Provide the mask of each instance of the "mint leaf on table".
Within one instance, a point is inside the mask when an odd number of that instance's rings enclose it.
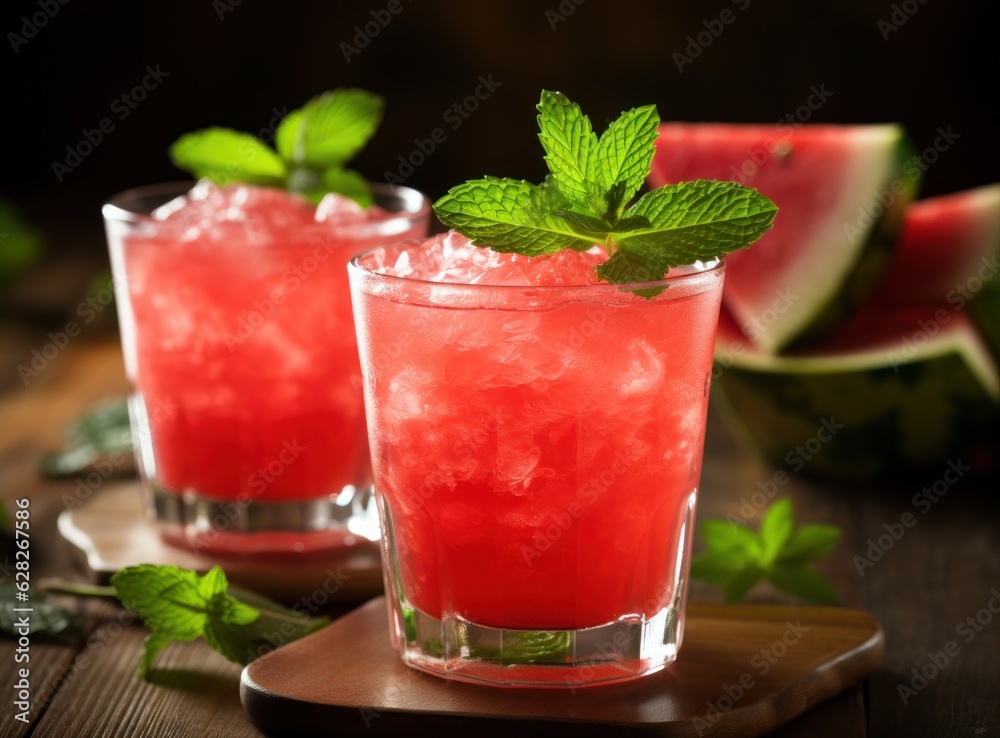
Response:
[[[132,451],[132,442],[126,397],[113,397],[89,409],[65,430],[66,443],[62,450],[45,454],[40,463],[42,473],[49,477],[71,476],[83,471],[100,458],[117,453],[130,458]]]
[[[829,553],[841,539],[841,530],[835,526],[815,524],[795,528],[791,501],[786,498],[775,503],[764,516],[759,531],[755,533],[739,524],[721,520],[710,520],[702,524],[700,531],[707,549],[692,560],[691,577],[722,588],[726,601],[733,602],[743,599],[756,584],[765,579],[784,592],[806,600],[823,604],[833,604],[838,600],[834,589],[820,573],[807,565]]]
[[[190,641],[203,637],[213,649],[232,661],[245,664],[262,653],[315,631],[328,623],[328,617],[313,618],[283,607],[261,596],[230,587],[221,568],[215,567],[203,576],[174,566],[145,564],[124,569],[112,576],[111,583],[123,605],[137,614],[152,631],[146,642],[145,651],[139,670],[140,677],[146,678],[160,652],[173,641]]]
[[[181,136],[170,148],[169,153],[174,165],[199,177],[207,177],[222,185],[234,180],[260,186],[281,187],[303,194],[316,203],[328,192],[335,192],[353,199],[366,208],[372,203],[372,194],[367,182],[358,172],[346,168],[345,164],[363,148],[375,132],[382,119],[384,102],[381,97],[360,89],[344,88],[323,93],[283,118],[275,133],[276,151],[252,135],[226,128],[209,128]]]
[[[16,598],[19,591],[15,583],[2,583],[0,587],[0,635],[17,638],[20,634],[19,620],[24,616],[29,620],[31,637],[52,639],[61,636],[83,636],[83,631],[78,619],[65,609],[50,602],[42,595],[36,592],[32,592],[28,601],[20,601]],[[15,612],[15,608],[31,608],[31,613]]]
[[[584,251],[599,243],[608,252],[609,260],[596,268],[599,278],[609,283],[632,284],[662,280],[671,267],[712,260],[753,243],[772,226],[777,209],[773,202],[753,189],[731,182],[699,181],[676,184],[651,191],[629,206],[649,173],[659,121],[655,107],[648,105],[625,111],[598,138],[588,117],[562,93],[543,90],[538,107],[539,137],[550,174],[541,185],[492,177],[472,180],[453,188],[433,206],[441,222],[469,238],[475,245],[532,256],[547,254],[567,248]],[[631,287],[634,293],[651,298],[665,289],[660,286],[653,288]]]

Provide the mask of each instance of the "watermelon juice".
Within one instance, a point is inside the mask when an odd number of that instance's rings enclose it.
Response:
[[[363,404],[345,265],[352,255],[383,242],[426,235],[428,211],[424,198],[413,190],[385,188],[376,199],[382,207],[363,210],[352,201],[330,194],[315,208],[303,198],[278,190],[234,184],[221,188],[205,180],[194,187],[163,186],[124,193],[105,207],[128,378],[134,389],[130,406],[138,465],[153,496],[155,513],[169,542],[195,548],[234,553],[298,551],[342,545],[378,534],[373,509],[365,516],[363,490],[371,485]]]
[[[376,249],[353,260],[350,272],[365,389],[375,484],[383,525],[383,552],[394,644],[412,666],[458,678],[508,684],[588,683],[633,678],[672,662],[680,641],[692,522],[701,466],[712,357],[724,272],[722,263],[672,270],[660,295],[648,300],[620,286],[598,283],[593,266],[607,258],[599,249],[532,258],[477,248],[453,231],[421,243]]]

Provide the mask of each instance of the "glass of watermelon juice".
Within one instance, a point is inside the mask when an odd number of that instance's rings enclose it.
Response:
[[[608,258],[599,248],[585,253],[567,250],[543,258],[494,253],[452,231],[427,240],[372,250],[353,259],[349,268],[364,383],[376,495],[380,510],[384,567],[392,643],[409,665],[448,678],[505,685],[571,686],[627,680],[657,671],[675,659],[681,639],[693,520],[702,460],[712,356],[724,274],[724,262],[673,269],[663,281],[642,286],[663,289],[649,300],[626,287],[598,282],[593,266]]]
[[[137,463],[163,538],[170,544],[212,553],[242,555],[321,551],[352,546],[371,547],[378,536],[377,514],[372,504],[363,401],[345,264],[353,254],[379,244],[426,235],[430,209],[424,196],[412,189],[374,185],[376,205],[366,211],[348,199],[330,194],[315,208],[302,198],[280,190],[237,184],[219,187],[204,179],[192,189],[191,183],[157,185],[128,191],[111,199],[104,207],[127,375],[131,383],[130,412]]]

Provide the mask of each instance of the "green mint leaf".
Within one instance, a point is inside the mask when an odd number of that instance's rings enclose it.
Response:
[[[600,138],[597,151],[597,168],[598,182],[602,191],[608,191],[617,184],[624,184],[619,204],[629,201],[638,191],[649,174],[654,150],[654,142],[658,134],[659,117],[655,106],[648,105],[623,112],[619,118],[612,122]]]
[[[662,280],[670,267],[669,260],[662,255],[652,251],[646,254],[633,253],[629,251],[620,250],[613,254],[610,259],[596,267],[599,278],[613,284],[635,284]],[[650,287],[630,290],[641,297],[651,298],[663,292],[667,286]]]
[[[208,614],[206,597],[201,593],[201,577],[195,572],[174,566],[144,564],[137,566],[124,568],[111,577],[111,583],[123,605],[140,616],[149,627],[177,640],[193,640],[202,635]]]
[[[287,163],[293,164],[300,163],[304,155],[304,143],[302,133],[303,110],[299,109],[290,112],[280,122],[275,132],[275,148],[282,159]]]
[[[351,198],[362,207],[369,208],[375,201],[370,187],[366,179],[357,171],[336,166],[331,166],[323,173],[323,184],[327,192],[333,192]]]
[[[589,118],[583,114],[578,106],[561,93],[543,90],[538,105],[539,138],[546,153],[545,157],[553,182],[564,195],[575,200],[587,199],[594,189],[598,140],[592,128]]]
[[[617,244],[622,249],[644,254],[655,254],[671,267],[714,259],[722,254],[748,246],[770,229],[777,210],[773,202],[756,191],[733,182],[699,180],[659,188],[643,195],[625,214],[625,218],[644,217],[652,224],[649,228],[631,230],[617,238]]]
[[[520,180],[487,177],[479,180],[472,180],[453,188],[433,206],[437,216],[448,227],[458,230],[477,245],[488,246],[497,252],[514,252],[534,256],[551,253],[567,248],[586,251],[594,245],[594,240],[576,233],[567,222],[545,209],[547,194],[542,188]]]
[[[564,664],[568,657],[568,652],[571,644],[570,633],[566,631],[526,631],[510,637],[505,637],[500,648],[477,644],[470,646],[470,656],[504,665],[540,663],[545,664]]]
[[[735,524],[725,520],[710,520],[703,523],[699,530],[709,550],[724,552],[735,551],[742,551],[754,559],[759,559],[763,551],[758,535],[741,525]]]
[[[147,679],[159,654],[169,645],[176,640],[174,636],[154,630],[144,639],[144,649],[139,668],[138,674],[141,679]]]
[[[83,630],[78,618],[63,608],[52,603],[35,591],[31,592],[29,601],[23,603],[17,599],[18,589],[14,583],[2,583],[0,587],[0,635],[13,638],[23,635],[20,631],[22,625],[18,622],[22,616],[28,616],[32,638],[47,639],[54,639],[60,636],[83,637]],[[13,609],[31,607],[32,613],[16,613]]]
[[[66,444],[60,451],[44,454],[40,461],[41,473],[52,477],[77,475],[99,459],[114,453],[132,454],[132,442],[126,397],[114,397],[89,409],[65,430]]]
[[[322,169],[347,162],[361,150],[376,131],[382,119],[384,102],[381,97],[361,89],[343,88],[324,93],[312,99],[299,111],[294,111],[285,118],[276,133],[276,142],[283,159],[293,165],[306,165]]]
[[[723,586],[724,599],[728,602],[736,602],[744,599],[751,588],[764,578],[766,572],[764,568],[758,565],[753,564],[745,567],[736,572]]]
[[[0,289],[11,283],[26,269],[41,257],[44,239],[41,233],[25,220],[19,207],[11,201],[0,199]]]
[[[663,280],[671,267],[709,261],[755,242],[771,226],[777,209],[769,199],[734,182],[697,181],[663,187],[641,197],[631,208],[625,209],[649,175],[659,120],[655,106],[643,106],[623,112],[598,139],[581,108],[560,93],[543,90],[538,107],[539,136],[550,173],[540,187],[509,179],[486,178],[455,187],[434,206],[440,220],[480,246],[535,256],[569,248],[586,251],[595,242],[603,245],[611,258],[596,269],[601,279],[618,284]],[[665,290],[665,286],[630,290],[648,298]]]
[[[557,210],[554,214],[565,221],[578,233],[592,235],[595,242],[606,240],[612,229],[611,225],[605,220],[591,215],[567,210]]]
[[[801,566],[797,567],[787,567],[779,566],[771,569],[766,576],[777,587],[784,592],[803,599],[820,604],[837,604],[837,594],[827,579],[821,574],[813,569]]]
[[[774,561],[791,536],[794,526],[792,504],[790,498],[785,498],[772,505],[761,521],[760,536],[763,546],[763,562],[768,565]]]
[[[796,567],[816,560],[826,555],[835,548],[841,537],[841,530],[835,526],[815,524],[803,526],[794,530],[777,556],[775,563],[781,566],[790,567]]]
[[[710,520],[701,524],[699,531],[708,549],[692,558],[691,577],[723,588],[726,601],[736,601],[743,598],[757,582],[765,578],[786,593],[812,601],[826,604],[836,602],[836,594],[827,580],[816,571],[805,566],[833,550],[842,534],[835,526],[814,524],[795,528],[791,500],[786,498],[773,504],[761,521],[760,531],[756,534],[739,525],[723,520]]]
[[[144,654],[140,667],[140,676],[147,676],[159,653],[173,641],[191,641],[202,636],[213,649],[231,660],[244,664],[265,652],[310,633],[330,622],[325,618],[312,618],[285,608],[264,597],[230,586],[221,568],[215,567],[202,577],[193,571],[172,566],[144,564],[123,569],[112,577],[111,583],[123,605],[141,617],[152,632],[146,641]]]
[[[630,216],[620,220],[614,228],[614,232],[622,234],[632,230],[648,229],[652,226],[648,219],[643,216]]]
[[[626,200],[631,197],[634,193],[628,194],[628,183],[624,182],[618,182],[611,187],[604,196],[606,217],[615,223],[617,231],[623,205],[626,205]]]
[[[275,152],[252,135],[230,129],[215,127],[183,135],[170,146],[169,154],[175,166],[190,172],[197,178],[208,177],[222,186],[234,180],[255,185],[281,187],[284,183],[286,172],[285,164]]]
[[[755,559],[742,550],[708,550],[694,557],[691,564],[691,577],[718,586],[723,586],[739,572],[748,566],[755,564]]]

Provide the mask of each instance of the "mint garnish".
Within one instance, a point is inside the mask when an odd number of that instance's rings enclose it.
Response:
[[[169,153],[174,165],[199,177],[207,177],[220,184],[235,180],[255,185],[284,188],[304,194],[315,203],[330,191],[352,198],[365,208],[372,204],[372,195],[367,182],[361,174],[344,166],[366,145],[381,121],[384,103],[381,97],[360,89],[342,88],[315,97],[299,110],[294,110],[282,119],[275,133],[276,151],[252,135],[227,128],[215,127],[183,135],[170,148]]]
[[[330,622],[328,618],[314,618],[279,605],[262,596],[230,586],[221,568],[216,566],[203,576],[174,566],[143,564],[121,570],[110,579],[116,594],[124,606],[136,613],[153,630],[146,640],[139,676],[145,678],[159,653],[173,641],[190,641],[203,637],[212,648],[230,660],[245,664],[263,652],[309,634]]]
[[[786,498],[774,504],[763,517],[759,532],[755,533],[739,524],[725,520],[711,520],[702,524],[700,531],[708,549],[694,558],[691,567],[691,577],[723,588],[726,601],[733,602],[743,599],[753,586],[764,578],[786,593],[817,603],[832,604],[837,600],[835,591],[822,574],[806,565],[830,553],[841,538],[841,530],[835,526],[818,524],[794,527],[792,502]]]
[[[735,182],[699,181],[671,185],[648,192],[628,207],[649,174],[660,117],[652,105],[627,110],[598,138],[587,116],[560,92],[543,91],[538,106],[539,137],[550,173],[541,185],[506,178],[486,177],[455,186],[433,206],[441,222],[468,237],[476,245],[535,257],[568,248],[584,251],[599,243],[609,253],[610,260],[596,268],[600,279],[617,284],[649,282],[662,279],[671,267],[709,260],[751,244],[770,228],[778,208],[766,197]],[[635,291],[649,298],[661,292],[663,287]]]

